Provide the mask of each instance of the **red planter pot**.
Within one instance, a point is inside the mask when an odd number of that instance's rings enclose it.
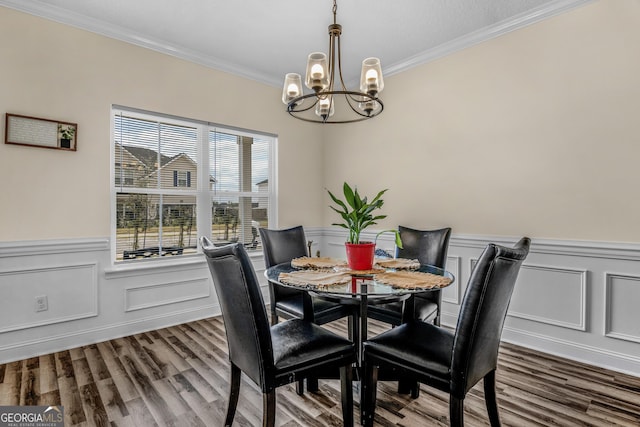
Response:
[[[362,242],[358,244],[345,243],[347,261],[350,268],[354,270],[369,270],[373,267],[375,248],[375,243],[371,242]]]

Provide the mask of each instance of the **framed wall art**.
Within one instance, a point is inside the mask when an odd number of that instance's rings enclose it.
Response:
[[[60,121],[6,113],[5,134],[5,144],[10,144],[73,151],[77,150],[77,137],[78,125],[74,123]]]

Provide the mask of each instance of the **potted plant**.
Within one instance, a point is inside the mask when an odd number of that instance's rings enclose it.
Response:
[[[75,128],[70,125],[66,125],[58,124],[58,130],[60,137],[60,146],[63,148],[71,148],[71,141],[75,134]]]
[[[342,217],[343,222],[331,224],[347,229],[350,234],[345,244],[348,264],[353,270],[367,270],[372,269],[375,249],[375,242],[365,241],[360,240],[361,232],[368,227],[375,224],[377,220],[385,219],[387,215],[375,215],[375,211],[383,206],[384,202],[381,197],[388,189],[382,190],[369,202],[367,197],[361,197],[356,188],[352,188],[346,181],[343,186],[344,201],[336,197],[331,191],[327,190],[328,194],[337,206],[329,206]],[[394,232],[396,245],[402,249],[402,244],[399,233],[395,230],[383,230],[376,235],[376,240],[379,235],[386,232]]]

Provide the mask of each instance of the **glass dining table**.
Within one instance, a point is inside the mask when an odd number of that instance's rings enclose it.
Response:
[[[367,308],[372,305],[403,301],[402,322],[406,322],[414,318],[414,294],[442,289],[452,284],[455,279],[453,274],[443,269],[429,265],[422,265],[414,260],[394,259],[378,260],[372,270],[350,270],[342,260],[325,259],[314,263],[314,258],[305,257],[270,267],[265,272],[265,276],[269,281],[288,287],[306,291],[310,296],[347,305],[354,305],[354,316],[349,318],[349,337],[356,345],[358,352],[357,364],[359,368],[362,363],[362,344],[367,338]],[[312,321],[313,311],[311,298],[304,298],[304,317]]]

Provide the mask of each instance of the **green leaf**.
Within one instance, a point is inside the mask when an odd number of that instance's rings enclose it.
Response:
[[[403,247],[399,232],[398,231],[393,229],[388,229],[390,230],[383,230],[376,234],[375,241],[377,244],[377,240],[380,235],[384,233],[390,232],[395,234],[395,243],[398,248],[402,249]]]
[[[345,198],[346,202],[353,208],[357,207],[356,206],[355,198],[357,194],[357,189],[355,195],[352,189],[348,184],[349,183],[345,182],[343,187],[343,191]]]
[[[328,192],[330,196],[336,204],[337,204],[343,208],[346,213],[347,209],[347,208],[345,204],[331,193],[329,190]],[[335,208],[334,209],[335,211]]]
[[[349,230],[349,243],[359,243],[361,232],[368,227],[375,224],[377,220],[385,219],[387,215],[380,215],[374,216],[373,211],[381,208],[384,203],[382,196],[389,189],[384,189],[378,193],[370,203],[368,197],[362,197],[355,186],[353,187],[346,182],[343,183],[344,201],[335,196],[331,191],[327,190],[328,193],[335,206],[329,206],[332,210],[339,214],[343,221],[342,223],[336,223],[332,224]]]
[[[387,191],[389,190],[387,189],[383,189],[385,190],[380,191],[372,201],[371,203],[374,203],[380,199],[383,194]]]

